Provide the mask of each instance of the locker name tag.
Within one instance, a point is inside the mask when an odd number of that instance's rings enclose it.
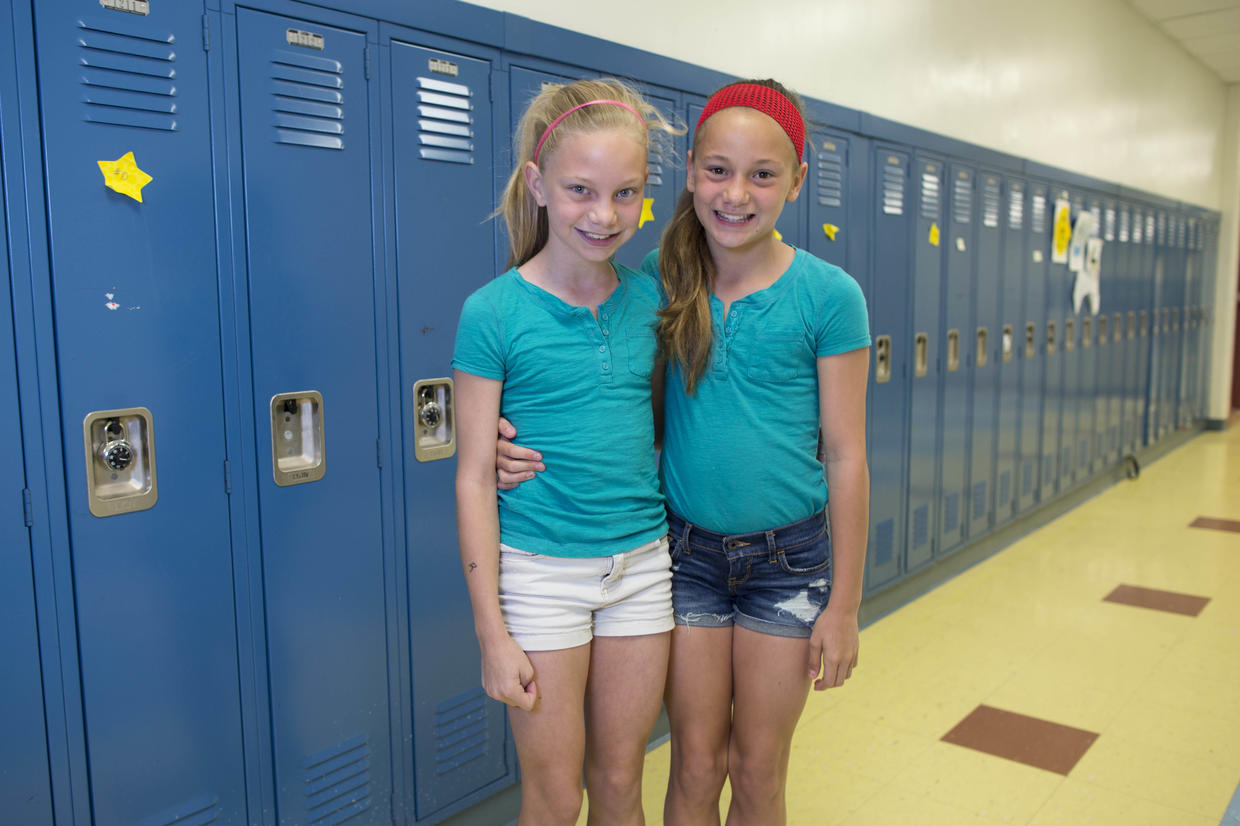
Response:
[[[325,46],[325,41],[323,36],[315,33],[290,28],[286,32],[286,41],[289,45],[319,50],[323,50]]]
[[[459,66],[453,62],[437,58],[430,58],[428,61],[428,68],[430,72],[440,74],[447,75],[455,77],[459,76]]]
[[[149,0],[99,0],[100,6],[107,10],[120,11],[145,16],[149,15]]]

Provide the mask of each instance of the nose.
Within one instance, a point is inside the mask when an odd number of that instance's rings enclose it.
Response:
[[[610,201],[600,201],[591,208],[589,214],[590,220],[596,225],[605,227],[610,226],[615,222],[617,214],[615,207]]]
[[[748,194],[745,180],[739,176],[733,176],[726,184],[724,190],[724,196],[726,203],[734,205],[742,204],[747,201]]]

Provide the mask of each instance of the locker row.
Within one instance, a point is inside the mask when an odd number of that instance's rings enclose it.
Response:
[[[450,355],[460,303],[503,265],[507,242],[490,215],[509,164],[511,127],[543,83],[602,73],[633,78],[668,115],[692,125],[710,91],[730,77],[462,3],[350,0],[332,10],[291,0],[152,3],[147,0],[3,1],[14,26],[0,38],[0,137],[9,313],[0,313],[0,413],[19,435],[1,460],[0,699],[0,817],[6,824],[439,823],[518,780],[503,707],[486,699],[455,543]],[[868,403],[872,504],[867,594],[884,589],[1204,417],[1217,214],[946,139],[820,101],[808,100],[811,179],[777,228],[785,240],[849,270],[866,292],[875,340]],[[1103,243],[1100,307],[1074,307],[1072,272],[1052,259],[1057,202],[1094,214]],[[688,135],[651,151],[647,196],[652,214],[620,256],[632,266],[654,245],[683,184]]]

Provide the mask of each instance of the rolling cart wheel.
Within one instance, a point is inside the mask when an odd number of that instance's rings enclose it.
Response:
[[[1127,478],[1131,480],[1137,479],[1140,474],[1140,467],[1137,459],[1134,455],[1130,454],[1124,457],[1125,473]]]

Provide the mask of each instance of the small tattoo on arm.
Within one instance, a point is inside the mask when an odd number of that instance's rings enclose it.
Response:
[[[469,562],[468,568],[470,572],[474,571],[477,567],[477,563],[473,562]]]

